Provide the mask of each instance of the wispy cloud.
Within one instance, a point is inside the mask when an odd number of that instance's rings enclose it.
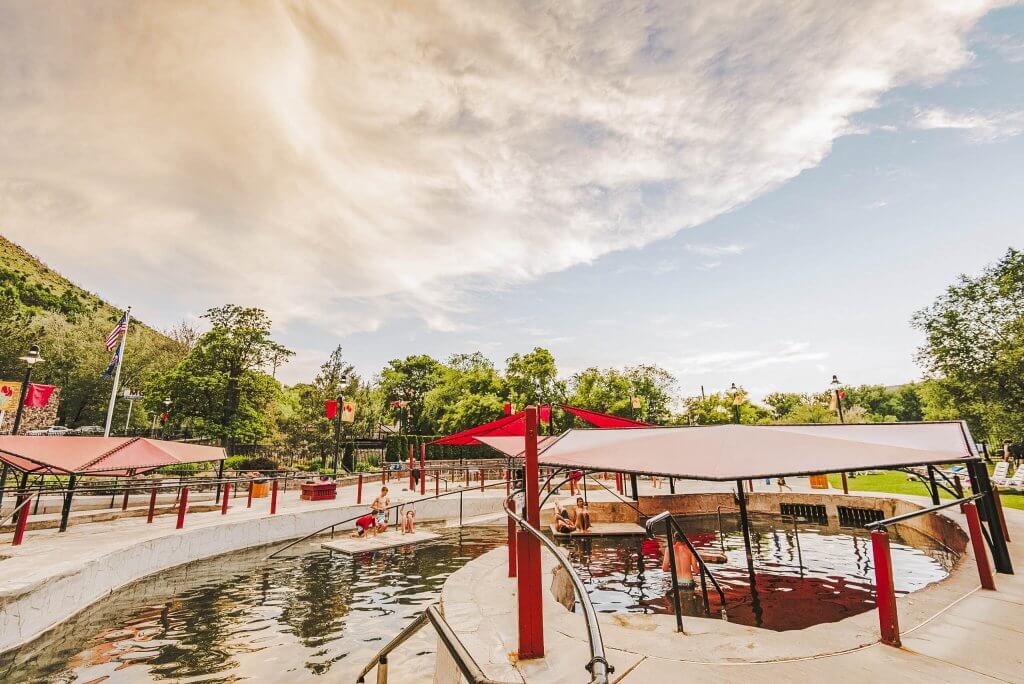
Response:
[[[771,366],[818,361],[828,357],[827,352],[813,351],[808,342],[786,342],[773,349],[750,349],[728,350],[680,356],[670,360],[669,365],[680,374],[696,374],[730,372],[743,372]]]
[[[684,247],[689,252],[703,256],[713,257],[720,256],[729,256],[741,254],[747,250],[749,246],[733,243],[727,244],[688,244]]]
[[[715,3],[604,2],[532,4],[453,0],[433,3],[329,2],[133,2],[98,0],[88,3],[26,2],[4,4],[0,26],[0,195],[5,235],[24,242],[57,266],[70,266],[87,287],[133,300],[139,310],[234,302],[264,305],[280,324],[298,321],[338,335],[413,316],[440,330],[458,330],[475,296],[670,236],[739,207],[821,162],[837,138],[857,129],[850,120],[898,85],[937,79],[968,62],[965,35],[994,2],[902,4],[875,2],[791,4],[752,0],[735,12]],[[709,269],[744,246],[704,244],[692,248]]]
[[[969,138],[977,142],[991,142],[1001,139],[1018,135],[1024,132],[1024,111],[989,113],[983,113],[972,111],[965,113],[956,113],[943,108],[931,108],[916,111],[912,123],[913,127],[924,130],[937,129],[953,129],[965,131]]]

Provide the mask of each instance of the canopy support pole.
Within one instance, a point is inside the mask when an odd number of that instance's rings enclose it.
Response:
[[[225,462],[223,458],[219,463],[218,473],[217,477],[218,481],[216,492],[215,504],[220,502],[222,488],[222,482],[224,478],[224,464]]]
[[[747,565],[749,580],[752,587],[755,585],[755,574],[750,537],[749,521],[747,508],[746,497],[742,480],[736,480],[737,489],[739,512]]]
[[[8,476],[9,468],[8,464],[5,461],[2,465],[2,471],[0,471],[0,508],[2,505],[4,494],[4,489],[6,485],[6,481]]]
[[[61,533],[67,531],[68,522],[72,504],[72,499],[77,481],[77,475],[71,472],[68,482],[68,488],[63,502],[59,530]]]
[[[638,476],[634,473],[630,473],[630,482],[632,493],[632,499],[637,502],[639,498],[638,491]]]
[[[938,487],[935,476],[935,470],[934,466],[928,465],[927,470],[929,481],[929,485],[930,493],[933,505],[939,505],[940,501]]]
[[[968,471],[974,492],[988,494],[979,502],[984,502],[983,511],[991,533],[991,548],[996,571],[1003,574],[1014,574],[1012,563],[1006,543],[1004,530],[997,510],[987,469],[982,462],[973,461],[967,463]]]

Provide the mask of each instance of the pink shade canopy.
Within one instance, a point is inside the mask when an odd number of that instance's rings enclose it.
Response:
[[[222,460],[227,457],[224,448],[141,438],[102,437],[16,436],[0,436],[0,460],[19,470],[29,472],[63,472],[68,474],[121,476],[179,464]]]
[[[540,446],[540,465],[661,475],[688,479],[722,481],[873,469],[888,469],[917,465],[952,463],[978,459],[965,424],[958,422],[934,422],[930,423],[885,423],[879,424],[764,426],[728,425],[669,428],[664,427],[593,430],[570,430]],[[497,443],[491,438],[480,438],[483,442],[510,454],[521,455],[523,448],[522,437],[515,446],[508,438]]]
[[[503,417],[491,422],[435,440],[430,444],[453,445],[465,445],[480,444],[478,437],[487,436],[525,436],[525,412],[521,412]]]

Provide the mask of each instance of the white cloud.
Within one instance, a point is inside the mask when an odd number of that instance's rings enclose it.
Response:
[[[991,142],[1004,138],[1016,136],[1024,132],[1024,111],[982,114],[978,112],[954,113],[942,108],[932,108],[916,111],[912,123],[914,127],[922,130],[937,129],[955,129],[965,131],[971,139],[977,142]]]
[[[279,323],[311,325],[337,333],[375,329],[398,317],[418,316],[441,330],[456,330],[475,293],[508,286],[671,235],[737,207],[819,163],[837,137],[855,130],[850,117],[875,106],[881,93],[901,84],[937,79],[969,61],[963,38],[991,3],[892,2],[693,4],[607,2],[532,4],[454,0],[397,4],[365,0],[253,3],[244,1],[149,3],[110,0],[87,3],[7,2],[0,10],[0,219],[3,230],[82,282],[142,311],[233,302],[263,305]]]
[[[718,351],[679,356],[667,361],[667,365],[680,375],[691,375],[730,372],[739,373],[777,365],[789,365],[822,360],[828,357],[828,352],[812,351],[808,342],[787,342],[779,345],[774,349],[767,350],[755,348]]]
[[[728,256],[741,254],[747,250],[747,246],[733,243],[729,244],[688,244],[685,246],[686,250],[692,253],[704,256]]]

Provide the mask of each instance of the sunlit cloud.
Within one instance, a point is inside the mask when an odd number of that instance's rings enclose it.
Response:
[[[729,256],[741,254],[747,250],[747,246],[733,243],[729,244],[687,244],[685,248],[688,251],[695,254],[712,257],[719,256]]]
[[[917,111],[912,122],[913,127],[924,130],[935,129],[952,129],[964,131],[975,142],[993,142],[1000,139],[1016,136],[1024,132],[1024,111],[992,113],[981,113],[977,112],[957,113],[941,108],[932,108]]]
[[[264,306],[282,327],[300,323],[336,334],[378,329],[397,318],[418,318],[437,331],[462,331],[481,295],[664,238],[737,208],[821,162],[837,137],[857,130],[851,119],[896,86],[940,78],[970,61],[963,38],[992,3],[744,3],[739,9],[718,3],[597,2],[537,4],[459,0],[392,4],[366,0],[302,2],[39,2],[0,4],[0,229],[93,288],[149,311],[232,302]],[[693,245],[708,269],[743,246]]]
[[[753,348],[725,350],[678,356],[668,361],[668,366],[681,375],[694,375],[730,372],[740,373],[777,365],[791,365],[823,360],[829,356],[827,352],[813,350],[808,342],[788,342],[777,345],[774,349]]]

